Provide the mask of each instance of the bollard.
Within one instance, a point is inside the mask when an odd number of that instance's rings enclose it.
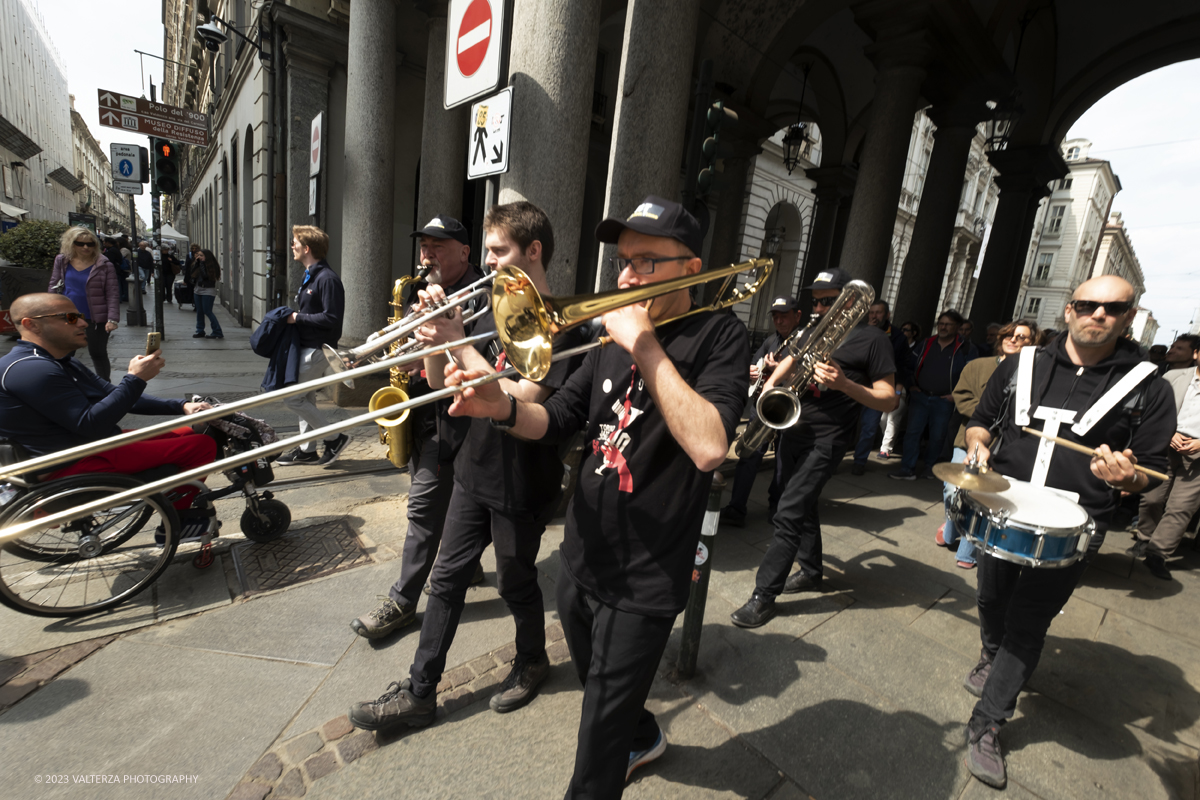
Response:
[[[677,675],[684,680],[694,676],[703,624],[716,534],[719,523],[722,497],[726,484],[725,476],[715,472],[709,494],[694,566],[688,602],[685,610],[680,653],[677,665]]]

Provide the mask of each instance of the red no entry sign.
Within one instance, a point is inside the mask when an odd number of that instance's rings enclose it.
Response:
[[[488,0],[473,0],[467,8],[459,27],[456,51],[459,70],[464,77],[471,77],[478,70],[486,55],[492,34],[492,12]]]

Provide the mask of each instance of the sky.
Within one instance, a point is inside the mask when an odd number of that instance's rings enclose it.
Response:
[[[1200,184],[1200,61],[1190,61],[1157,70],[1120,86],[1087,111],[1070,130],[1067,138],[1086,137],[1094,143],[1091,157],[1109,159],[1124,188],[1114,199],[1113,210],[1121,212],[1145,276],[1147,289],[1141,304],[1151,310],[1160,325],[1157,342],[1169,343],[1177,332],[1186,332],[1200,303],[1200,265],[1194,257],[1200,232],[1200,207],[1193,206],[1194,188]],[[69,90],[92,133],[106,150],[111,142],[146,145],[146,138],[99,125],[97,87],[148,97],[150,81],[161,84],[163,61],[135,54],[134,50],[163,55],[162,0],[27,0],[40,9],[51,38],[67,66]],[[150,223],[149,192],[135,199],[140,215]],[[81,31],[91,32],[84,47],[69,46]]]
[[[151,77],[156,86],[162,83],[163,61],[154,58],[139,56],[134,49],[163,56],[162,0],[25,0],[40,12],[51,40],[66,65],[69,92],[75,96],[75,106],[106,153],[111,143],[125,143],[148,147],[148,137],[100,126],[98,108],[98,88],[149,98]],[[143,195],[135,197],[136,208],[148,226],[151,221],[149,187],[145,186]],[[83,47],[71,46],[83,34]]]
[[[1086,138],[1094,142],[1090,157],[1109,161],[1123,188],[1113,199],[1112,211],[1120,212],[1145,276],[1146,291],[1140,303],[1152,311],[1160,326],[1155,343],[1170,343],[1177,333],[1187,333],[1200,302],[1200,262],[1196,257],[1200,223],[1200,207],[1195,203],[1196,187],[1200,185],[1200,59],[1173,65],[1147,74],[1122,85],[1094,105],[1071,127],[1067,138]]]

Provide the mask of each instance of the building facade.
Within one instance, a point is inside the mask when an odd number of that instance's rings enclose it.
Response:
[[[85,185],[75,195],[76,203],[75,211],[96,215],[98,231],[102,233],[121,234],[132,233],[129,224],[129,203],[127,195],[118,195],[112,188],[112,168],[109,156],[95,139],[82,117],[74,108],[74,95],[70,95],[71,120],[75,176]]]
[[[75,210],[74,192],[83,187],[74,172],[70,109],[65,68],[48,35],[39,13],[27,0],[0,0],[0,105],[0,215],[8,224],[25,219],[45,219],[65,222],[69,212]]]
[[[1133,284],[1137,298],[1145,292],[1144,276],[1118,214],[1115,223],[1109,223],[1113,199],[1122,186],[1108,161],[1089,157],[1091,142],[1085,139],[1071,139],[1062,144],[1063,157],[1069,174],[1049,184],[1050,194],[1041,204],[1035,217],[1016,313],[1033,319],[1044,327],[1061,328],[1063,311],[1075,288],[1084,281],[1101,274],[1119,274]]]

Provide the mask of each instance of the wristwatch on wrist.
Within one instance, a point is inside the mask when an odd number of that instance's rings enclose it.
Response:
[[[510,430],[515,426],[517,419],[517,401],[512,395],[505,393],[510,402],[510,414],[504,421],[498,422],[493,419],[489,419],[492,426],[496,429],[502,431],[506,431]]]

